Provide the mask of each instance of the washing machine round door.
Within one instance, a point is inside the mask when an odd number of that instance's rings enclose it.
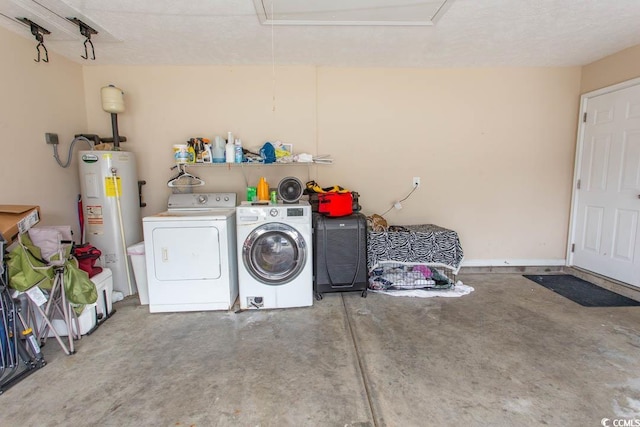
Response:
[[[279,223],[268,223],[254,229],[244,241],[242,252],[243,263],[247,271],[257,280],[265,284],[274,286],[286,284],[296,278],[304,268],[307,256],[309,256],[307,246],[303,237],[297,230],[287,224]]]

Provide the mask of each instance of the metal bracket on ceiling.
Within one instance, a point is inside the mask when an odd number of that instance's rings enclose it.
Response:
[[[23,17],[17,17],[16,19],[21,22],[25,24],[30,26],[31,33],[33,34],[38,43],[36,46],[37,52],[37,59],[34,59],[35,62],[49,62],[48,56],[48,52],[44,43],[44,36],[51,33],[46,29],[27,18]],[[40,48],[42,48],[44,52],[44,58],[41,58],[41,52]]]
[[[87,45],[91,46],[91,59],[95,61],[95,52],[93,44],[91,40],[91,36],[99,33],[97,31],[82,21],[75,17],[67,17],[67,21],[68,20],[78,25],[80,33],[85,37],[84,46],[85,54],[80,56],[85,60],[89,58],[88,50]]]

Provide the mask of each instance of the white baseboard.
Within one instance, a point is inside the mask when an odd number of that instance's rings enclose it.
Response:
[[[461,265],[461,267],[510,267],[533,266],[566,266],[566,259],[487,259],[475,260],[471,260],[464,260]]]

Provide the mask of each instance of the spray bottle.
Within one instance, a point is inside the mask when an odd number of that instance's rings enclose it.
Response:
[[[243,153],[241,140],[239,138],[235,139],[235,162],[238,163],[242,163],[243,161]]]
[[[228,132],[228,136],[227,143],[225,147],[225,151],[226,163],[234,163],[235,161],[235,149],[232,132]]]
[[[205,163],[212,163],[213,161],[213,156],[212,152],[211,143],[207,142],[205,142],[203,147],[204,151],[202,153],[202,162]]]
[[[187,163],[193,164],[196,163],[196,153],[194,145],[194,139],[190,139],[187,143],[187,147],[188,159]]]

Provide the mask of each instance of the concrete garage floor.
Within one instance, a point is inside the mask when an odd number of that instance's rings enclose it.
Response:
[[[408,298],[373,294],[361,299],[360,294],[328,294],[311,308],[263,311],[151,314],[132,297],[114,305],[118,312],[91,335],[77,342],[77,354],[65,357],[56,342],[50,339],[43,350],[49,364],[1,395],[0,426],[90,425],[103,426],[355,426],[536,425],[599,426],[603,418],[640,420],[640,308],[584,308],[516,274],[463,274],[459,278],[476,291],[460,298]]]

